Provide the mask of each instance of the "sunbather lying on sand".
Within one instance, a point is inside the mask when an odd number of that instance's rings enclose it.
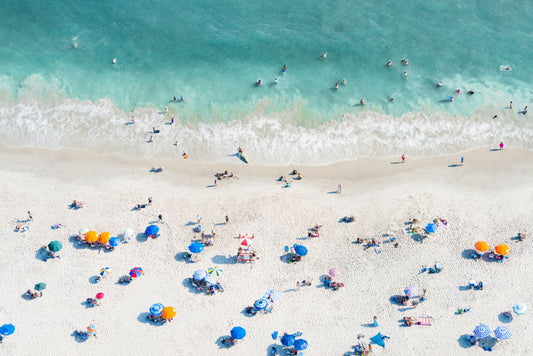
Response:
[[[75,200],[74,200],[72,204],[71,205],[72,207],[77,209],[78,208],[82,208],[83,206],[83,202]]]
[[[520,241],[524,241],[522,240],[526,239],[526,234],[522,233],[518,233],[518,240]]]

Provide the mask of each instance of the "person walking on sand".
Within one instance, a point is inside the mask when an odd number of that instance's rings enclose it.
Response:
[[[217,181],[215,178],[214,183],[215,188],[217,185]]]
[[[132,115],[131,122],[132,125],[135,124],[135,117],[133,116]]]
[[[464,162],[464,158],[462,155],[461,157],[461,165],[462,167]]]
[[[499,147],[500,145],[500,150],[503,150],[504,146],[504,143],[502,142],[501,141]]]
[[[158,216],[159,222],[163,222],[163,219],[162,214],[159,214]]]
[[[300,290],[300,285],[301,287],[300,281],[298,281],[296,287],[297,285],[297,290]]]
[[[33,221],[33,219],[32,215],[30,211],[26,212],[28,213],[28,217],[30,221]]]
[[[404,153],[401,157],[402,161],[402,163],[405,163],[405,157]]]
[[[374,327],[378,327],[379,325],[377,321],[377,316],[374,316],[373,321],[373,325]]]
[[[513,109],[513,102],[511,101],[510,100],[509,109]]]
[[[225,217],[225,221],[226,225],[229,224],[229,217],[227,214]]]
[[[337,192],[338,194],[342,193],[342,184],[339,184],[337,188]]]

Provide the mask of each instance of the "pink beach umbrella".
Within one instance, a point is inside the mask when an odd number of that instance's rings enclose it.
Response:
[[[100,300],[104,298],[104,293],[101,292],[96,294],[96,299],[99,299]]]
[[[414,286],[410,285],[406,287],[405,287],[404,291],[405,295],[411,298],[417,295],[418,293],[417,288]]]
[[[337,268],[331,268],[329,271],[329,275],[332,277],[337,277],[341,275],[341,273],[339,269]]]

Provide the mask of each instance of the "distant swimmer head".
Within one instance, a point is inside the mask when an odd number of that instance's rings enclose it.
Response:
[[[402,59],[402,63],[407,66],[408,64],[408,63],[407,59],[403,58],[405,59]]]
[[[457,88],[456,90],[457,94],[460,94],[461,92],[460,88]]]
[[[339,89],[339,87],[338,83],[335,83],[335,89]]]
[[[365,101],[363,97],[360,101],[360,104],[363,105],[365,104]]]
[[[390,59],[387,63],[387,67],[388,65],[389,67],[392,66],[392,62]]]
[[[114,59],[113,57],[112,63],[114,64],[118,63],[117,62],[116,56]]]
[[[406,71],[403,72],[404,77],[408,77],[408,75]]]
[[[439,87],[443,86],[445,84],[443,83],[445,82],[441,81],[436,85]]]
[[[326,52],[319,58],[321,59],[325,59],[327,56],[327,52]]]
[[[77,44],[75,41],[72,46],[75,48],[77,48]]]
[[[394,97],[391,97],[390,100],[392,103],[394,101]]]
[[[344,85],[346,85],[346,81],[344,78],[342,81],[343,86]]]
[[[258,79],[256,83],[258,85],[262,85],[263,83],[261,79]]]

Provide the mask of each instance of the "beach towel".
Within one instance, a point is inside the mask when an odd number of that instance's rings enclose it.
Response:
[[[281,296],[281,293],[278,291],[271,289],[270,288],[262,297],[262,298],[270,302],[268,303],[273,303],[278,300]]]
[[[431,326],[431,317],[418,317],[418,319],[417,324],[423,326]]]

